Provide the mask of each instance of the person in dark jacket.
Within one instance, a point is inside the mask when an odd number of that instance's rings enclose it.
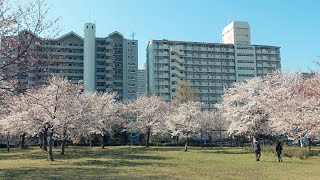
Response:
[[[276,146],[276,151],[278,159],[278,162],[283,162],[281,157],[282,149],[283,149],[280,142],[278,142]]]
[[[254,144],[254,150],[256,157],[256,161],[259,161],[260,160],[261,152],[261,148],[260,143],[258,138],[256,138]]]

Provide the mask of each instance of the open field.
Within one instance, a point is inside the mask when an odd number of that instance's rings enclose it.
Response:
[[[69,179],[214,179],[300,179],[320,179],[320,156],[314,156],[303,160],[294,158],[283,157],[284,163],[278,163],[275,154],[268,152],[262,152],[261,161],[256,162],[254,158],[254,154],[245,149],[239,148],[206,148],[190,147],[189,152],[182,152],[183,147],[149,147],[151,148],[139,147],[120,146],[118,147],[107,147],[106,149],[83,147],[70,147],[66,149],[67,155],[63,156],[59,155],[59,149],[55,148],[55,162],[48,162],[46,159],[46,154],[39,149],[35,147],[26,150],[12,149],[10,153],[6,153],[6,149],[0,149],[0,179]]]

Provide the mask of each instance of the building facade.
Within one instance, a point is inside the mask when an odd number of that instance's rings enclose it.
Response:
[[[143,64],[139,66],[138,71],[138,94],[137,92],[138,97],[141,96],[146,95],[147,93],[147,75],[146,64]]]
[[[68,33],[56,39],[49,40],[45,48],[49,52],[61,57],[60,59],[44,59],[44,61],[50,61],[50,64],[44,66],[39,70],[28,73],[19,77],[19,81],[27,86],[45,82],[47,78],[53,75],[58,75],[66,78],[72,83],[84,83],[85,90],[96,90],[102,92],[117,92],[119,99],[136,99],[138,85],[137,81],[138,77],[138,40],[133,40],[125,39],[122,34],[118,32],[114,32],[103,38],[95,37],[95,25],[91,23],[86,23],[84,29],[84,38],[73,32]]]
[[[250,38],[250,28],[247,22],[242,22],[234,21],[224,28],[223,35],[223,43],[195,42],[182,41],[154,40],[149,41],[147,49],[147,75],[148,93],[160,95],[168,101],[172,100],[176,95],[176,91],[177,85],[180,80],[188,80],[195,91],[198,100],[204,102],[209,107],[213,107],[214,104],[220,102],[224,87],[231,87],[233,83],[257,76],[263,76],[279,68],[280,68],[280,47],[275,46],[255,45],[251,45]]]

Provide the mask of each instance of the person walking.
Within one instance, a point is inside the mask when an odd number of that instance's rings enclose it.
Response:
[[[261,153],[261,148],[260,143],[258,138],[255,138],[254,145],[254,150],[256,157],[256,161],[260,161]]]
[[[278,159],[278,162],[283,162],[281,157],[282,149],[283,149],[280,142],[278,142],[276,146],[276,151]]]

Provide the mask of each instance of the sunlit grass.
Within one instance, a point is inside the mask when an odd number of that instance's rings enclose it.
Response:
[[[95,147],[91,149],[88,147],[70,147],[66,149],[66,156],[59,155],[59,148],[55,149],[55,162],[50,162],[46,160],[47,154],[36,147],[26,150],[12,149],[10,153],[6,153],[5,149],[0,149],[0,178],[25,179],[61,178],[68,179],[104,179],[108,178],[113,179],[200,179],[210,179],[214,178],[229,179],[291,179],[319,179],[320,160],[320,156],[313,156],[303,160],[296,158],[283,157],[284,163],[278,163],[275,154],[271,152],[262,152],[261,161],[256,162],[253,153],[249,152],[247,148],[199,148],[191,147],[189,152],[184,152],[182,147],[152,147],[148,148],[140,147],[135,147],[122,146],[118,147],[107,147],[107,149],[102,149]]]

